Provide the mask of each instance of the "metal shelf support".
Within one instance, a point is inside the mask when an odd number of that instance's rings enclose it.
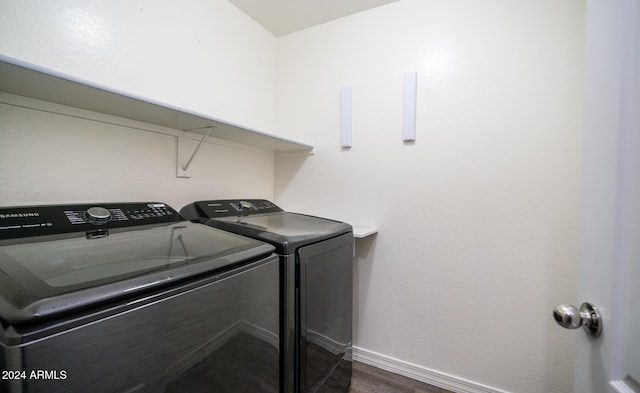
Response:
[[[177,136],[177,178],[191,178],[187,171],[193,160],[200,148],[212,131],[214,127],[213,127],[208,127],[208,131],[203,136],[193,151],[184,165],[182,165],[183,160],[184,161],[186,145],[186,140],[187,138],[186,133],[189,131],[184,131],[181,136]]]

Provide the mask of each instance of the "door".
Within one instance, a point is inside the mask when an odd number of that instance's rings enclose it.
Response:
[[[586,64],[585,73],[585,115],[584,122],[581,209],[581,241],[578,292],[578,302],[589,302],[598,307],[602,315],[603,329],[601,337],[593,338],[579,331],[576,344],[574,392],[579,393],[601,393],[640,392],[640,0],[587,0]]]

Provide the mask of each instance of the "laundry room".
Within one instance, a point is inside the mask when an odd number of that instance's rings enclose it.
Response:
[[[586,0],[386,1],[306,26],[271,26],[245,9],[252,2],[236,0],[130,1],[1,1],[0,9],[0,206],[153,202],[166,204],[177,212],[197,200],[269,200],[286,211],[336,220],[353,226],[352,360],[460,393],[573,393],[575,333],[558,327],[550,313],[557,304],[576,301],[579,252],[581,151],[584,109]]]

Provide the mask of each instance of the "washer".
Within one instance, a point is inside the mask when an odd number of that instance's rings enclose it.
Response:
[[[349,224],[312,216],[286,212],[268,200],[246,199],[242,200],[218,200],[194,202],[182,208],[181,213],[185,218],[238,234],[267,242],[275,246],[281,265],[281,361],[285,391],[298,393],[317,392],[347,392],[350,385],[352,372],[351,357],[352,344],[353,238],[352,228]]]
[[[154,393],[161,392],[279,392],[279,261],[271,245],[186,220],[164,203],[108,203],[97,205],[69,205],[0,207],[0,391],[9,393],[46,392]]]

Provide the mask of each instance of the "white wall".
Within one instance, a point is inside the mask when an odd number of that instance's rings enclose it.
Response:
[[[189,168],[190,179],[176,178],[177,138],[171,134],[174,130],[6,94],[0,93],[0,197],[0,205],[112,201],[162,201],[177,209],[195,200],[252,196],[270,199],[273,195],[273,178],[274,156],[272,152],[214,139],[202,146]],[[191,149],[195,147],[196,141],[189,141]]]
[[[575,300],[576,280],[585,2],[548,0],[542,1],[405,0],[279,38],[278,133],[315,141],[318,154],[310,157],[276,157],[276,202],[287,209],[345,220],[355,225],[377,226],[379,234],[356,243],[355,334],[356,358],[424,376],[452,377],[471,390],[521,392],[572,392],[574,334],[554,326],[550,311],[558,304]],[[401,134],[403,74],[418,71],[417,142],[404,145]],[[353,85],[353,149],[340,149],[339,91],[342,85]]]
[[[35,0],[3,0],[0,4],[0,52],[1,54],[111,87],[263,131],[272,132],[275,124],[275,106],[277,39],[226,0],[187,0],[178,2],[146,0],[65,0],[44,2]]]
[[[51,2],[7,0],[0,2],[0,54],[155,100],[266,131],[274,128],[277,39],[225,0],[189,0],[179,3],[142,0],[112,2],[67,0]],[[161,134],[134,129],[140,125],[116,120],[117,126],[3,105],[0,135],[0,203],[59,202],[86,200],[162,200],[177,208],[196,199],[251,196],[270,198],[273,194],[273,154],[233,144],[205,144],[190,167],[191,180],[175,178],[176,137],[161,133],[170,131],[147,125],[141,126]],[[90,119],[102,119],[101,115],[87,114]],[[2,102],[16,103],[6,96]],[[54,107],[66,114],[67,109]]]

